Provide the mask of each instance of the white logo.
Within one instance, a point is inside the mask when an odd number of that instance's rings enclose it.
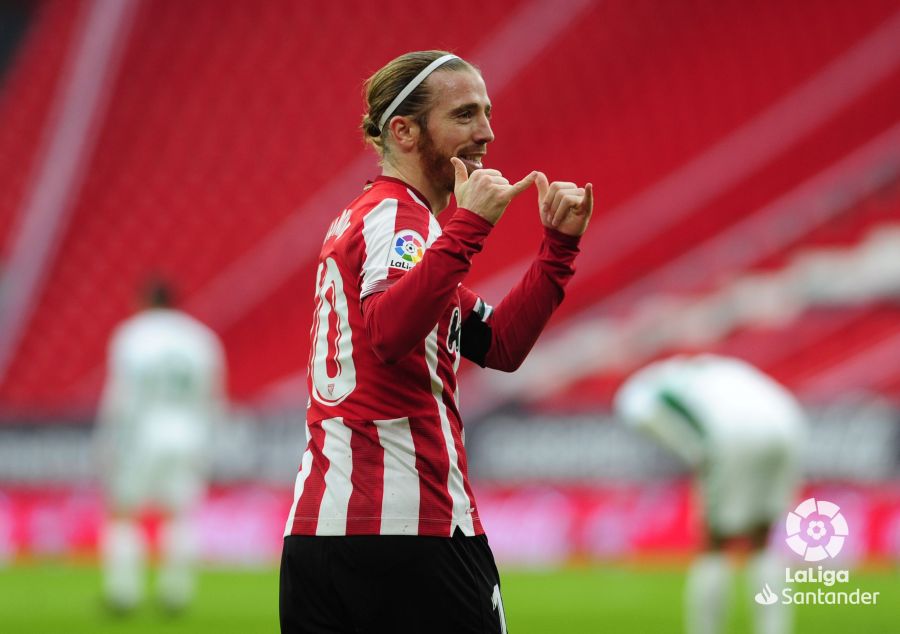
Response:
[[[500,592],[499,585],[495,584],[493,588],[492,599],[492,605],[494,610],[499,610],[500,623],[501,627],[501,634],[507,634],[507,626],[505,620],[505,614],[503,606],[502,597]]]
[[[768,584],[765,584],[763,590],[755,595],[755,601],[761,605],[770,605],[778,601],[778,596],[773,592]]]
[[[843,547],[845,538],[849,533],[847,523],[840,511],[839,506],[831,502],[810,498],[800,503],[793,512],[789,512],[786,519],[787,543],[790,548],[807,561],[819,561],[837,556]]]

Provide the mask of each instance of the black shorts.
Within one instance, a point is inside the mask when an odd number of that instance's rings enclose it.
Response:
[[[417,536],[291,536],[285,537],[280,572],[280,621],[282,634],[320,633],[415,634],[505,634],[506,630],[497,569],[485,535],[466,538],[458,529],[452,538]]]

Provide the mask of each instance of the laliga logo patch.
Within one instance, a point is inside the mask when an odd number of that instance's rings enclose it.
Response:
[[[404,260],[413,264],[417,263],[421,260],[424,251],[422,238],[416,232],[409,232],[404,235],[400,235],[395,239],[394,252]]]
[[[425,249],[425,241],[419,233],[411,230],[405,230],[396,233],[393,239],[388,265],[390,267],[408,270],[412,268],[422,259]]]
[[[837,556],[843,547],[845,539],[849,532],[847,523],[840,511],[839,506],[831,502],[809,498],[799,504],[795,510],[789,513],[786,520],[787,544],[793,551],[808,561],[819,561]]]

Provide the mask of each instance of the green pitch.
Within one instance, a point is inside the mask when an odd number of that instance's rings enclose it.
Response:
[[[241,633],[246,634],[277,632],[277,570],[250,571],[210,570],[202,573],[197,601],[185,615],[169,619],[149,603],[128,619],[112,617],[101,609],[98,596],[99,576],[96,569],[87,565],[40,564],[19,564],[0,569],[0,634],[158,633],[171,634]],[[618,564],[599,567],[570,568],[540,572],[504,569],[503,594],[510,634],[570,634],[654,632],[680,632],[683,568],[672,566],[634,566]],[[796,634],[900,633],[900,573],[884,570],[852,572],[853,585],[881,592],[878,606],[801,606],[796,609]],[[749,609],[738,600],[746,589],[735,588],[730,633],[750,634]]]

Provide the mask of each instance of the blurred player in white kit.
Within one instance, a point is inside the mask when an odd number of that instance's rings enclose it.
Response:
[[[98,448],[108,516],[101,538],[101,549],[104,598],[110,608],[123,613],[136,607],[142,599],[147,545],[138,516],[150,507],[163,515],[160,536],[160,564],[157,593],[163,607],[176,613],[191,601],[195,584],[193,568],[196,546],[188,514],[205,494],[212,427],[224,413],[224,353],[219,339],[207,326],[173,307],[172,294],[166,283],[157,280],[147,286],[143,300],[146,307],[117,327],[110,341],[107,376],[98,421]]]
[[[784,566],[774,550],[767,547],[771,525],[784,520],[799,482],[800,458],[805,432],[805,421],[801,407],[787,390],[754,367],[737,359],[704,354],[692,356],[678,356],[648,365],[629,378],[615,396],[614,407],[619,419],[652,435],[677,454],[694,470],[703,505],[707,537],[706,547],[689,569],[686,591],[686,629],[689,634],[716,634],[724,629],[734,574],[727,550],[737,539],[749,543],[751,551],[747,569],[747,589],[753,608],[756,634],[781,634],[791,631],[791,615],[784,604],[758,605],[752,601],[753,593],[767,586],[779,596],[784,583]]]

